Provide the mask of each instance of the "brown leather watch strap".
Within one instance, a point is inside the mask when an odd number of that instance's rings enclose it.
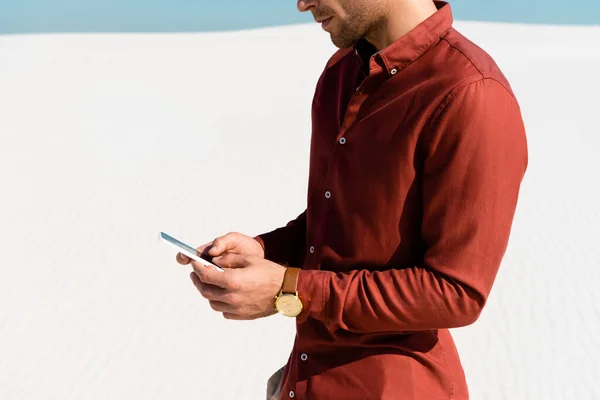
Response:
[[[282,287],[282,293],[296,294],[297,290],[297,284],[299,272],[302,270],[298,268],[287,267],[284,277]]]

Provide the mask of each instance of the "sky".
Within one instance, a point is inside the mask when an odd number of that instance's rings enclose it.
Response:
[[[309,14],[300,14],[296,9],[296,2],[291,0],[212,0],[18,0],[0,0],[0,34],[24,33],[77,32],[172,32],[233,30],[301,23],[313,21]],[[600,13],[599,0],[454,0],[450,0],[456,19],[465,20],[553,24],[600,25]]]

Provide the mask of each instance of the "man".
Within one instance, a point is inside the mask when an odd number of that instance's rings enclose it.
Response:
[[[254,319],[280,313],[297,319],[297,336],[288,364],[271,379],[277,389],[271,399],[396,399],[401,400],[468,399],[468,391],[461,363],[449,330],[475,323],[485,305],[506,249],[521,184],[528,162],[526,135],[519,106],[505,77],[487,54],[452,28],[450,4],[428,0],[299,0],[298,9],[311,12],[340,49],[331,57],[317,84],[312,111],[313,124],[307,209],[285,226],[254,238],[237,233],[227,234],[200,248],[227,272],[217,272],[194,262],[193,282],[214,309],[230,319]],[[191,262],[179,254],[178,261],[183,264]]]

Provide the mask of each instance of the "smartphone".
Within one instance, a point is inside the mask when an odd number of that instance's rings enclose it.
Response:
[[[171,236],[161,231],[158,238],[163,242],[179,251],[179,252],[204,265],[213,267],[219,271],[224,272],[224,270],[213,263],[210,257],[206,255],[202,254],[194,248]]]

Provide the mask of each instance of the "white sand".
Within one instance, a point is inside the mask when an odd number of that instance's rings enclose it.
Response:
[[[0,228],[0,398],[5,399],[262,399],[266,377],[287,359],[294,335],[293,321],[278,317],[247,323],[226,321],[210,309],[188,279],[189,269],[175,264],[172,251],[157,241],[157,232],[162,229],[197,245],[231,229],[253,234],[279,226],[302,211],[305,204],[311,101],[317,78],[333,49],[326,34],[314,25],[217,34],[125,35],[53,35],[0,37]],[[496,57],[519,96],[529,133],[530,161],[510,246],[487,307],[477,324],[454,332],[474,399],[600,399],[598,379],[600,352],[600,177],[600,127],[598,106],[600,87],[600,28],[536,27],[457,22],[456,26]]]

